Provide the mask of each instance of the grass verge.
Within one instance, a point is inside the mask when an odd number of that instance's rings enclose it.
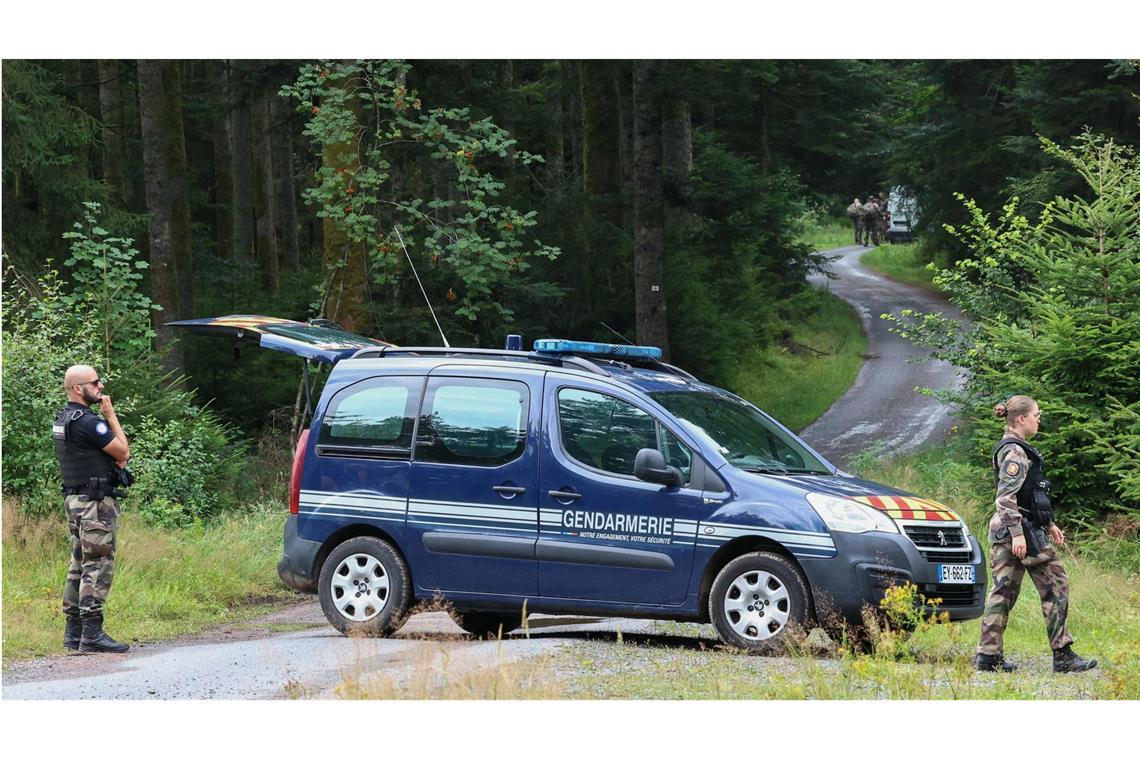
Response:
[[[918,243],[884,244],[865,252],[860,261],[869,268],[895,281],[913,285],[932,291],[939,292],[933,282],[934,270],[929,268],[926,260],[921,253]]]
[[[854,245],[854,230],[851,222],[846,217],[817,220],[811,220],[804,224],[800,233],[797,237],[797,241],[808,245],[812,251],[829,250]]]
[[[281,585],[276,574],[285,515],[278,504],[225,515],[205,525],[176,530],[147,526],[131,513],[128,499],[117,538],[117,553],[114,583],[105,608],[108,632],[120,640],[157,640],[197,631],[212,624],[241,619],[263,612],[271,605],[296,597]],[[15,501],[5,496],[3,503],[3,662],[62,652],[63,619],[61,596],[69,559],[66,524],[62,517],[31,519],[20,514]]]
[[[866,341],[858,316],[849,304],[831,293],[811,289],[802,294],[804,318],[786,325],[783,338],[772,349],[748,351],[742,358],[739,371],[730,380],[728,387],[739,395],[754,403],[792,429],[801,430],[816,419],[844,394],[853,383],[864,360]]]

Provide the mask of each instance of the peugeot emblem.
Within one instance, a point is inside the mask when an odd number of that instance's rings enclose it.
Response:
[[[942,530],[938,530],[937,533],[941,546],[947,546],[947,542],[945,534]]]

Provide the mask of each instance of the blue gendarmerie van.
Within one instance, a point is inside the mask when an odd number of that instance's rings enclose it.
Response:
[[[755,405],[661,361],[658,348],[540,339],[532,351],[451,348],[341,347],[348,357],[335,363],[295,452],[280,578],[293,589],[317,593],[330,624],[346,634],[383,636],[397,629],[416,600],[445,599],[464,630],[480,635],[517,628],[525,612],[605,615],[711,622],[724,642],[747,649],[766,650],[780,643],[790,629],[833,615],[858,623],[864,605],[876,606],[886,588],[910,581],[954,621],[981,616],[986,566],[978,543],[959,516],[938,502],[845,474]]]

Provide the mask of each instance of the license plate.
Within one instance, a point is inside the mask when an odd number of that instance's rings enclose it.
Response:
[[[948,584],[973,584],[975,581],[975,566],[967,564],[939,564],[938,569],[938,575],[939,583]]]

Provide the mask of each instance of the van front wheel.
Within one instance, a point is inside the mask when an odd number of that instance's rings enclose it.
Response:
[[[322,566],[318,584],[318,591],[322,610],[331,625],[346,635],[378,637],[389,635],[402,625],[411,599],[410,576],[403,558],[384,540],[369,535],[348,539],[330,553]]]
[[[804,580],[790,561],[779,555],[768,552],[754,552],[734,559],[719,572],[712,586],[709,602],[710,618],[720,638],[727,644],[755,652],[768,653],[780,649],[787,640],[790,630],[802,625],[807,617],[808,592]]]

